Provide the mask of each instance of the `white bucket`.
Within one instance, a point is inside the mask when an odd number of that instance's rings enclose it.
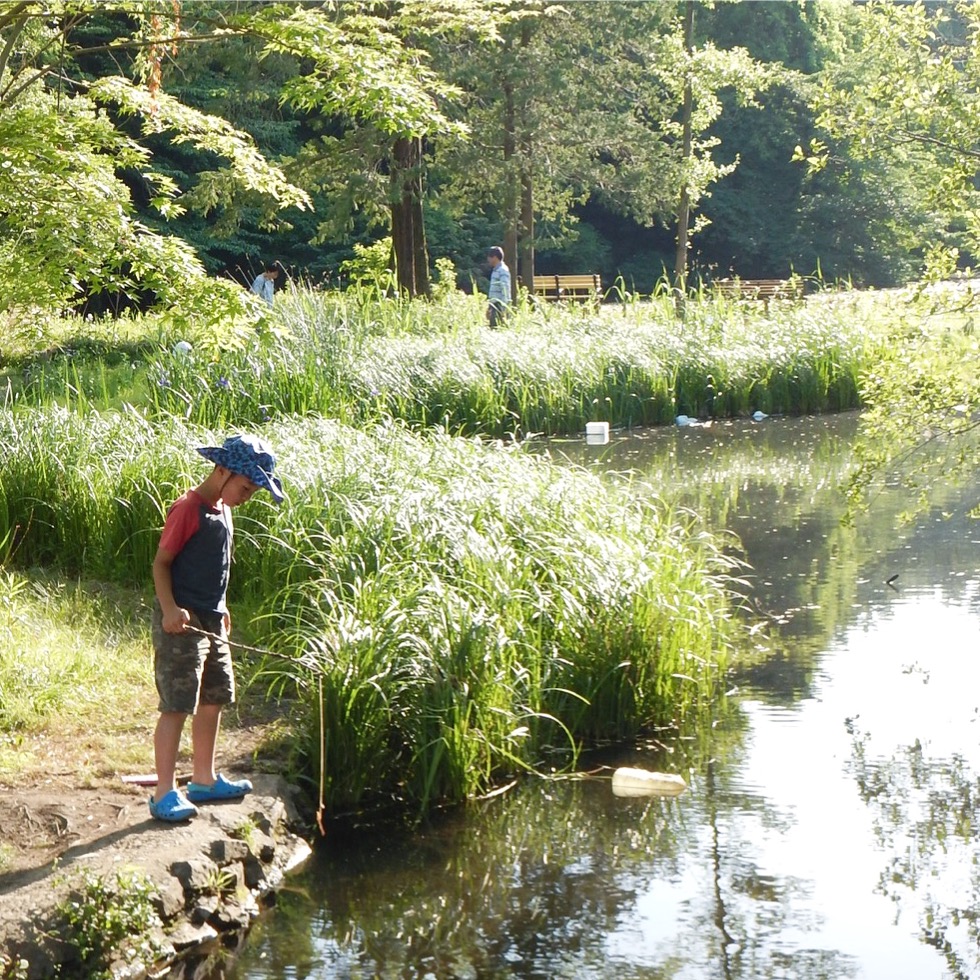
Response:
[[[612,790],[614,795],[622,797],[656,796],[677,796],[687,788],[683,778],[678,775],[627,767],[621,767],[614,771],[612,779]]]
[[[609,422],[603,421],[597,422],[586,422],[586,436],[599,436],[608,438],[609,434]]]

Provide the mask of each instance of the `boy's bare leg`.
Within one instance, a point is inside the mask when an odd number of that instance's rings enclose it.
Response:
[[[212,786],[216,780],[215,763],[216,743],[220,725],[221,705],[200,704],[192,720],[193,758],[193,771],[192,782],[197,785]]]
[[[153,801],[158,802],[169,792],[176,789],[176,762],[182,731],[186,717],[184,713],[163,712],[159,715],[154,738],[154,749],[157,783]]]

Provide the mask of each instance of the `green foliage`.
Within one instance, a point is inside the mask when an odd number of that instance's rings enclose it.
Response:
[[[17,5],[0,18],[0,148],[0,200],[4,203],[0,228],[0,274],[8,284],[0,301],[0,309],[59,306],[99,291],[170,305],[182,294],[185,282],[203,279],[203,269],[192,250],[180,239],[162,236],[137,218],[123,172],[139,183],[152,207],[162,216],[178,214],[193,197],[175,200],[180,188],[166,175],[153,173],[149,151],[99,106],[109,103],[145,119],[144,133],[169,130],[177,142],[190,141],[213,156],[230,161],[228,173],[216,172],[197,194],[205,210],[218,204],[218,189],[231,183],[271,199],[277,207],[306,205],[308,197],[258,154],[252,141],[225,122],[182,105],[162,92],[152,78],[141,86],[120,77],[105,77],[90,83],[74,64],[85,52],[74,47],[66,57],[68,36],[94,11],[73,11],[78,17],[57,18],[66,5],[29,2]],[[48,89],[46,80],[54,71],[74,81],[68,91]],[[113,4],[117,13],[143,10],[138,4]],[[120,48],[146,42],[136,37],[112,43]],[[216,314],[223,303],[220,287],[211,296]],[[64,52],[56,65],[51,60],[52,50]],[[21,275],[22,266],[33,270],[30,276]]]
[[[720,417],[743,416],[755,411],[799,413],[858,406],[857,377],[868,363],[869,337],[863,321],[835,314],[830,307],[786,308],[768,317],[761,305],[711,300],[693,305],[685,329],[677,330],[670,303],[646,303],[594,312],[576,306],[514,311],[506,333],[483,330],[482,302],[457,293],[440,302],[414,305],[393,300],[378,303],[374,290],[339,298],[312,294],[279,311],[287,331],[263,344],[228,352],[209,362],[176,359],[168,352],[151,361],[148,380],[155,412],[175,412],[206,425],[262,423],[267,418],[299,411],[316,411],[352,422],[391,416],[421,427],[435,425],[455,431],[503,436],[580,433],[597,402],[609,405],[608,421],[628,426],[671,422],[677,414]],[[710,406],[707,401],[710,377],[716,390]]]
[[[69,354],[23,363],[9,377],[10,399],[16,402],[57,402],[82,408],[134,405],[156,418],[177,415],[211,427],[265,424],[270,418],[315,412],[353,423],[393,416],[417,427],[438,426],[454,431],[512,437],[531,433],[578,434],[601,403],[608,422],[628,426],[671,422],[677,414],[722,418],[764,412],[800,413],[858,407],[858,377],[869,365],[875,339],[867,314],[820,303],[765,309],[761,303],[738,303],[709,295],[691,306],[685,327],[678,330],[669,298],[592,309],[560,305],[515,310],[505,332],[484,330],[483,301],[451,289],[438,301],[415,303],[384,295],[386,247],[362,249],[364,275],[381,281],[336,294],[298,290],[278,303],[267,327],[257,334],[246,322],[238,329],[212,330],[206,320],[174,333],[173,319],[152,321],[157,331],[132,360],[122,360],[112,367]],[[185,355],[175,348],[177,340],[191,341],[193,350]],[[245,294],[238,289],[231,298],[242,302]]]
[[[378,16],[362,4],[337,3],[334,18],[329,10],[313,7],[295,7],[285,4],[265,4],[246,26],[267,39],[267,50],[282,52],[311,61],[314,70],[290,78],[282,89],[285,100],[298,108],[345,115],[355,120],[371,123],[389,136],[461,131],[461,127],[444,114],[439,103],[456,93],[427,66],[425,52],[405,44],[399,26],[402,11],[396,6],[388,16]],[[472,23],[458,17],[458,9],[429,4],[429,20],[434,23],[445,10],[455,25]],[[418,15],[419,4],[399,5]]]
[[[433,285],[432,299],[436,302],[447,299],[457,289],[455,264],[449,257],[443,257],[435,260],[436,279]]]
[[[202,270],[184,243],[156,235],[134,217],[127,189],[115,176],[113,159],[121,166],[141,164],[145,154],[115,131],[83,98],[65,100],[60,112],[52,98],[41,92],[0,112],[0,200],[5,201],[5,213],[0,226],[0,274],[8,285],[0,299],[0,309],[31,305],[56,307],[82,291],[153,289],[165,296],[173,293],[181,280]],[[29,276],[23,274],[23,266],[33,270]]]
[[[152,882],[139,872],[122,870],[111,877],[102,877],[90,869],[79,871],[71,895],[57,906],[56,913],[64,919],[67,928],[63,939],[75,953],[74,960],[60,967],[57,976],[62,977],[83,977],[87,980],[110,980],[115,975],[110,965],[116,960],[141,965],[154,963],[162,951],[150,934],[152,929],[161,925],[152,903],[155,894]]]
[[[397,135],[425,134],[426,234],[434,255],[448,257],[471,279],[484,247],[516,226],[522,187],[533,201],[535,246],[634,281],[645,290],[670,249],[668,234],[639,228],[672,222],[682,184],[699,207],[701,268],[765,275],[821,269],[830,277],[885,284],[906,278],[925,261],[927,242],[966,252],[975,238],[969,189],[973,11],[914,13],[914,5],[699,4],[695,48],[689,58],[680,40],[677,4],[504,4],[490,17],[474,3],[403,2],[395,5],[141,4],[124,0],[80,7],[32,0],[0,12],[0,202],[0,264],[7,308],[58,308],[92,291],[168,308],[202,269],[246,280],[257,262],[273,255],[318,280],[350,255],[350,243],[388,225],[401,178],[391,152]],[[688,77],[694,92],[692,157],[684,163],[678,106]],[[583,201],[603,208],[601,236],[575,242]],[[821,167],[808,184],[790,158],[796,145]],[[821,134],[808,98],[818,85]],[[937,52],[919,71],[918,51]],[[819,135],[824,150],[802,150]]]
[[[860,450],[860,466],[848,485],[853,506],[866,507],[876,499],[882,485],[900,484],[906,493],[908,518],[916,514],[925,505],[929,489],[936,485],[958,482],[974,474],[978,450],[976,437],[980,388],[974,367],[980,352],[975,327],[975,294],[971,285],[931,288],[916,294],[909,290],[895,298],[890,330],[883,338],[880,351],[862,377],[862,391],[870,406],[864,423],[874,438]]]
[[[799,155],[812,157],[811,168],[821,168],[838,145],[845,147],[852,160],[887,163],[889,176],[901,177],[915,193],[919,209],[937,217],[918,237],[921,264],[926,266],[926,246],[954,255],[958,246],[965,245],[975,254],[978,244],[975,131],[980,120],[978,34],[980,18],[975,4],[955,3],[951,5],[872,3],[855,7],[852,55],[824,74],[815,97],[818,126],[835,142],[829,147],[817,141]],[[893,207],[889,216],[902,220]]]
[[[354,245],[354,257],[341,263],[339,270],[342,276],[346,276],[352,285],[369,288],[381,296],[390,294],[395,288],[394,273],[391,266],[392,256],[392,241],[390,237],[385,237],[369,245],[358,243]]]
[[[849,84],[864,88],[863,72],[876,73],[876,53],[864,42],[859,4],[717,4],[699,14],[697,25],[720,46],[745,45],[755,58],[785,66],[777,82],[759,97],[760,106],[741,107],[731,95],[724,98],[725,108],[710,130],[721,142],[716,155],[723,163],[738,159],[738,169],[711,192],[711,223],[698,239],[700,266],[715,277],[734,273],[747,277],[786,277],[793,271],[810,276],[819,269],[826,279],[881,286],[910,281],[922,270],[922,244],[942,233],[922,192],[916,163],[897,152],[886,158],[871,158],[838,139],[824,142],[815,152],[802,149],[816,139],[819,108],[812,101],[829,75],[838,85],[841,72],[850,74]]]
[[[121,77],[107,77],[94,82],[88,91],[95,102],[114,104],[126,115],[142,117],[144,134],[171,131],[176,144],[191,142],[200,150],[231,161],[228,171],[198,171],[196,187],[182,196],[180,208],[191,206],[206,216],[237,190],[257,192],[269,196],[278,208],[294,206],[303,209],[310,205],[309,194],[289,182],[278,167],[270,165],[257,150],[252,139],[223,120],[210,116],[184,105],[161,91],[149,91]],[[180,213],[176,205],[162,205],[164,215]]]
[[[255,821],[250,818],[246,817],[228,833],[233,837],[246,843],[252,849],[259,828]]]
[[[684,50],[676,5],[653,4],[575,4],[566,7],[515,3],[504,5],[500,42],[471,44],[441,53],[444,70],[469,92],[466,118],[475,137],[467,143],[440,144],[436,149],[436,178],[444,205],[452,203],[460,215],[482,207],[511,231],[518,227],[519,189],[533,188],[536,246],[553,247],[566,240],[576,220],[573,210],[592,196],[613,210],[648,225],[674,216],[684,184],[696,206],[710,186],[734,168],[734,163],[720,164],[711,155],[717,141],[707,130],[721,110],[720,90],[734,91],[741,102],[752,102],[755,93],[770,83],[772,71],[753,61],[743,49],[722,50],[706,42],[689,58]],[[689,159],[685,160],[679,114],[686,79],[696,88],[692,124],[695,136]]]
[[[0,199],[4,204],[0,235],[0,273],[11,284],[0,301],[6,308],[33,305],[55,308],[87,293],[122,294],[138,302],[171,305],[185,279],[199,278],[204,270],[185,242],[161,237],[152,225],[190,210],[211,222],[218,235],[235,234],[244,219],[263,229],[282,228],[281,210],[310,208],[312,198],[261,153],[252,137],[225,120],[186,104],[163,91],[163,56],[178,57],[183,45],[227,47],[230,39],[270,60],[290,59],[294,70],[281,76],[277,96],[303,112],[339,113],[384,133],[462,133],[461,125],[446,118],[438,102],[452,93],[424,63],[424,55],[401,38],[397,18],[383,18],[354,3],[316,8],[267,3],[244,9],[207,5],[145,9],[142,4],[118,2],[90,10],[60,3],[25,2],[0,15],[0,146]],[[195,164],[182,187],[173,168],[155,170],[148,146],[166,136],[177,149],[186,144],[194,148]],[[431,35],[440,25],[458,31],[466,22],[458,5],[448,5],[443,15],[405,5],[406,29]],[[105,67],[101,55],[116,57],[116,71],[89,76],[85,67]],[[129,187],[137,188],[145,214],[137,221]],[[17,276],[21,264],[40,271],[38,276]],[[219,315],[223,297],[212,297],[212,314]],[[129,117],[142,121],[137,134]]]

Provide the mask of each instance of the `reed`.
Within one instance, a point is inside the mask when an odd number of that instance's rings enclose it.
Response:
[[[685,323],[678,323],[669,302],[658,299],[593,310],[579,306],[518,307],[503,331],[485,329],[482,299],[453,292],[433,303],[409,302],[363,290],[346,293],[296,292],[277,307],[278,329],[219,350],[204,346],[188,355],[175,353],[172,337],[139,362],[139,383],[128,363],[91,371],[79,367],[78,358],[28,368],[44,378],[27,386],[11,378],[17,400],[39,405],[53,400],[82,407],[134,404],[156,417],[177,415],[204,426],[251,425],[294,414],[321,414],[356,424],[392,417],[421,428],[437,426],[461,433],[522,437],[528,433],[575,434],[590,420],[604,419],[619,427],[669,423],[676,415],[730,417],[759,411],[795,414],[852,408],[860,404],[858,379],[868,367],[876,333],[871,314],[828,303],[780,309],[767,316],[759,309],[713,299],[690,303]]]
[[[239,512],[233,602],[252,613],[249,634],[262,646],[295,659],[295,665],[274,657],[261,666],[261,678],[296,696],[297,766],[311,781],[318,770],[320,680],[326,709],[327,804],[332,811],[394,797],[416,812],[482,793],[504,774],[538,766],[551,747],[572,753],[593,741],[628,737],[650,726],[679,723],[715,697],[736,632],[726,581],[734,566],[692,515],[674,511],[645,486],[613,486],[586,472],[510,447],[433,432],[423,438],[391,423],[360,429],[312,417],[279,421],[264,430],[278,450],[289,499],[281,509],[256,499]],[[60,567],[117,581],[146,581],[166,502],[207,471],[192,449],[220,437],[174,418],[153,424],[134,412],[81,414],[56,408],[0,412],[0,437],[9,450],[0,479],[0,521],[19,530],[9,548],[18,562]]]
[[[531,432],[576,433],[591,419],[634,425],[668,422],[675,416],[817,411],[854,405],[875,335],[869,318],[830,304],[788,309],[770,317],[738,304],[692,303],[681,325],[667,297],[594,311],[584,307],[518,308],[504,331],[485,329],[482,299],[451,292],[435,303],[403,302],[367,289],[339,294],[298,291],[277,303],[275,329],[220,346],[193,337],[189,355],[151,324],[112,354],[76,343],[12,366],[0,427],[6,457],[0,476],[0,520],[6,564],[40,565],[118,582],[146,582],[167,503],[205,474],[192,446],[219,441],[232,426],[259,427],[276,445],[290,496],[282,509],[257,499],[241,511],[232,599],[247,615],[248,638],[274,652],[255,675],[267,690],[294,698],[296,770],[312,784],[319,770],[321,692],[325,711],[326,803],[331,812],[389,798],[415,812],[480,794],[505,774],[562,762],[581,748],[691,718],[716,695],[736,635],[730,577],[739,569],[693,515],[666,504],[646,485],[620,485],[528,453],[518,440],[459,439],[457,434],[519,437]]]

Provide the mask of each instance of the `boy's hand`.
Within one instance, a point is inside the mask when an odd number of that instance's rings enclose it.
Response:
[[[226,638],[230,635],[231,629],[231,619],[229,611],[222,614],[223,619],[224,633]]]
[[[190,621],[190,615],[188,611],[180,607],[175,607],[172,612],[164,612],[162,619],[162,624],[165,632],[173,634],[178,634],[184,632]]]

